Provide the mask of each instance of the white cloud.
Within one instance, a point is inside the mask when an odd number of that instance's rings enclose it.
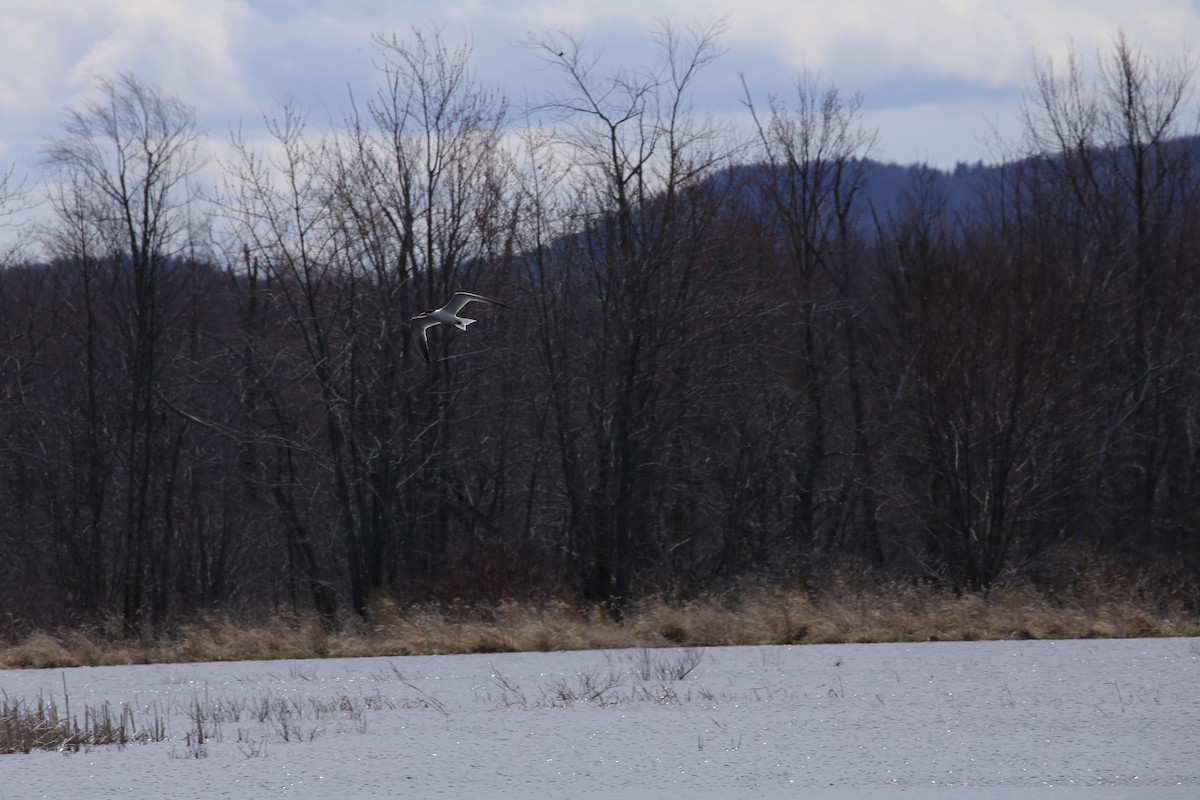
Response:
[[[896,73],[971,82],[993,87],[1023,84],[1028,79],[1035,53],[1061,57],[1073,40],[1077,52],[1091,53],[1109,46],[1120,27],[1152,51],[1179,52],[1186,43],[1200,39],[1200,15],[1186,0],[1153,0],[1136,4],[1114,0],[1060,0],[1007,0],[1003,4],[972,0],[854,0],[836,5],[814,0],[793,3],[748,3],[739,8],[734,34],[742,44],[770,48],[795,69],[806,67],[836,76],[839,85],[864,89]]]
[[[193,105],[240,104],[246,100],[237,54],[233,50],[231,32],[245,25],[249,17],[245,5],[237,0],[211,0],[205,3],[193,3],[186,0],[141,0],[137,2],[104,4],[109,13],[104,19],[102,33],[89,43],[89,47],[72,66],[68,76],[69,83],[78,86],[87,85],[95,75],[110,75],[124,71],[133,72],[147,82],[182,96]]]
[[[789,92],[798,73],[805,68],[849,93],[861,91],[873,120],[878,120],[886,158],[924,157],[939,164],[961,159],[964,150],[987,134],[988,118],[1010,113],[1013,100],[1030,77],[1035,53],[1061,59],[1069,45],[1086,58],[1110,46],[1120,27],[1150,55],[1179,56],[1189,42],[1200,41],[1200,8],[1185,0],[1008,0],[998,3],[975,0],[743,0],[547,0],[492,2],[481,0],[95,0],[48,0],[38,3],[5,2],[0,18],[6,45],[0,49],[0,152],[7,158],[31,159],[42,136],[55,133],[64,108],[92,89],[91,76],[126,71],[196,107],[202,124],[219,140],[229,127],[258,125],[261,111],[290,96],[311,110],[314,123],[346,111],[349,86],[360,100],[375,85],[373,34],[407,33],[413,25],[444,24],[447,39],[472,38],[479,77],[505,90],[517,102],[547,86],[554,76],[537,72],[537,56],[515,45],[552,27],[584,33],[590,46],[603,47],[611,64],[637,62],[658,19],[682,26],[712,21],[732,11],[730,27],[720,42],[729,52],[706,72],[698,105],[721,113],[737,108],[742,73],[757,95]],[[938,118],[936,128],[916,123],[922,119]]]

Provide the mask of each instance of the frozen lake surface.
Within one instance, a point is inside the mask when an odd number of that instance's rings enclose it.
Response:
[[[1200,638],[707,648],[700,650],[636,650],[163,665],[0,672],[0,689],[10,699],[52,699],[63,710],[64,680],[74,717],[86,706],[131,707],[138,726],[163,725],[167,740],[142,744],[0,756],[0,795],[6,798],[435,798],[814,798],[1200,798]]]

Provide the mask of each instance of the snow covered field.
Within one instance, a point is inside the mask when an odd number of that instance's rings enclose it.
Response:
[[[766,798],[1200,798],[1200,638],[713,648],[164,665],[0,672],[0,689],[10,699],[52,698],[62,711],[65,680],[73,717],[86,705],[133,708],[138,726],[163,725],[165,741],[84,750],[0,756],[0,796],[7,798],[426,798]]]

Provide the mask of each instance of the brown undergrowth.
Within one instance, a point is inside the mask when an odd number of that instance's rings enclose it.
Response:
[[[982,594],[956,594],[900,581],[866,586],[835,580],[817,591],[781,586],[755,587],[680,603],[654,598],[637,603],[619,623],[600,605],[584,606],[558,601],[506,601],[493,606],[435,605],[402,606],[386,598],[373,602],[365,619],[348,621],[331,631],[312,614],[256,620],[209,614],[162,635],[130,640],[102,630],[42,631],[0,643],[0,668],[40,668],[141,663],[565,650],[638,647],[1093,638],[1200,635],[1200,615],[1132,591],[1084,591],[1068,599],[1050,597],[1027,585],[1014,585]]]

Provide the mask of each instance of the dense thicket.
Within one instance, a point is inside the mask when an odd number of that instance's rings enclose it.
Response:
[[[742,141],[688,113],[694,83],[716,56],[716,30],[660,29],[658,63],[603,74],[575,40],[553,34],[530,44],[561,77],[561,90],[535,110],[542,123],[517,136],[505,101],[472,78],[468,56],[429,33],[379,41],[381,85],[334,133],[309,134],[301,111],[284,107],[269,119],[272,141],[257,145],[235,136],[218,201],[193,196],[200,137],[189,109],[128,75],[100,84],[99,98],[75,111],[46,151],[55,221],[40,232],[48,258],[0,271],[0,600],[12,626],[120,618],[132,633],[205,609],[314,609],[328,619],[366,611],[372,596],[474,600],[551,594],[623,605],[652,591],[687,594],[748,577],[804,578],[831,565],[887,571],[978,591],[1017,573],[1067,592],[1080,557],[1099,553],[1159,576],[1200,570],[1200,382],[1197,378],[1200,201],[1189,65],[1153,63],[1120,37],[1093,79],[1078,62],[1037,67],[1021,141],[1005,165],[948,175],[913,168],[892,195],[871,184],[897,173],[874,164],[856,99],[802,78],[793,97],[754,104],[752,134]],[[481,321],[468,332],[431,331],[432,364],[414,355],[405,321],[462,288],[506,299],[515,310],[469,307]]]

